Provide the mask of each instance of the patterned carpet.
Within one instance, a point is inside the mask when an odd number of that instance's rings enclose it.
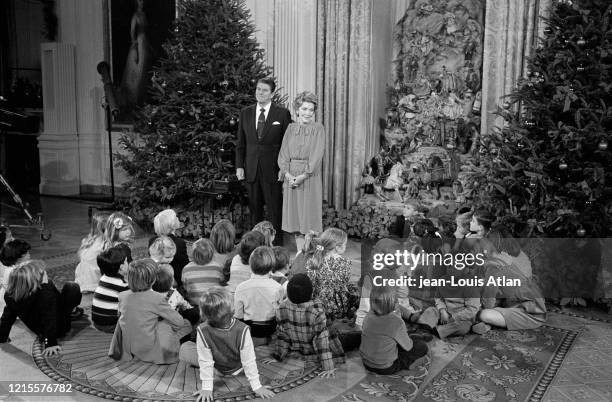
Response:
[[[545,326],[535,330],[525,331],[491,331],[483,336],[471,335],[460,337],[447,341],[436,340],[430,344],[434,360],[445,363],[437,373],[433,366],[429,374],[426,366],[421,367],[413,373],[390,376],[382,376],[367,374],[362,380],[333,401],[369,401],[375,399],[379,401],[426,401],[447,402],[460,400],[484,402],[495,401],[540,401],[577,336],[578,332]]]
[[[144,400],[157,400],[172,401],[193,400],[193,394],[200,389],[199,370],[182,362],[169,365],[157,365],[136,360],[125,362],[118,362],[108,357],[108,349],[112,335],[98,331],[90,327],[88,320],[80,320],[72,334],[62,342],[62,355],[45,358],[42,354],[42,345],[36,341],[33,347],[33,357],[39,368],[48,376],[61,383],[71,383],[77,391],[108,399],[127,401]],[[262,384],[269,387],[277,393],[283,392],[303,384],[315,377],[318,372],[318,363],[288,357],[284,362],[271,365],[258,364]],[[215,397],[225,401],[239,401],[255,397],[244,374],[231,377],[216,376],[214,385]],[[267,345],[256,348],[258,360],[271,356],[272,350]]]
[[[597,356],[589,354],[589,361],[576,357],[576,351],[590,352],[596,339],[601,344],[603,335],[610,339],[610,324],[599,318],[601,329],[590,324],[581,332],[589,317],[581,319],[575,314],[551,313],[551,319],[557,324],[530,331],[492,331],[484,336],[469,335],[443,341],[436,339],[430,343],[431,358],[409,371],[392,376],[378,376],[363,370],[357,352],[350,353],[353,362],[349,380],[343,385],[336,381],[332,384],[338,392],[331,393],[321,380],[315,378],[318,368],[314,363],[291,359],[281,365],[268,366],[258,363],[263,383],[285,396],[280,400],[385,401],[434,401],[441,402],[463,400],[484,402],[489,401],[506,401],[601,400],[578,397],[582,395],[604,395],[608,381],[595,375],[603,370],[587,367],[576,373],[574,367],[587,364],[608,364],[597,360]],[[130,401],[138,399],[175,400],[190,400],[199,385],[197,370],[180,364],[157,366],[136,361],[124,363],[118,363],[105,356],[111,336],[92,329],[85,318],[76,322],[75,329],[62,342],[63,352],[60,358],[43,358],[38,342],[33,345],[33,356],[38,367],[48,376],[60,382],[70,382],[79,391],[109,399]],[[215,399],[230,401],[248,399],[253,397],[245,377],[218,378],[215,383]],[[50,276],[57,285],[74,278],[75,253],[66,253],[46,259]],[[134,244],[133,253],[137,258],[147,253],[143,244]],[[593,385],[580,386],[576,375],[588,376],[583,382],[595,381]],[[268,347],[260,347],[257,351],[258,358],[270,355]],[[612,346],[609,342],[600,349],[612,357]],[[571,399],[563,399],[563,395],[572,395]],[[338,370],[347,370],[341,365]],[[565,359],[571,348],[572,353]]]

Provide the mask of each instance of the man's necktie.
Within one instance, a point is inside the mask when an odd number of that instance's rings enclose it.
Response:
[[[265,108],[261,108],[257,123],[257,133],[258,139],[261,139],[263,135],[263,131],[265,124]]]

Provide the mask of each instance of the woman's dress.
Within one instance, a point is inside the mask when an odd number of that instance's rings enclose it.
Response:
[[[282,229],[290,233],[306,233],[310,230],[322,231],[322,162],[325,146],[325,131],[323,126],[318,123],[303,124],[291,123],[288,127],[284,136],[278,159],[279,168],[283,177],[287,171],[295,177],[303,173],[309,177],[297,188],[292,188],[286,179],[283,185]]]

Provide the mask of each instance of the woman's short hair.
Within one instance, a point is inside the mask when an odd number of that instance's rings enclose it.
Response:
[[[309,91],[303,91],[297,95],[293,102],[293,106],[296,111],[306,102],[314,104],[313,105],[316,112],[318,105],[318,100],[317,96],[313,93]]]
[[[389,286],[373,286],[372,290],[370,294],[370,303],[371,309],[374,314],[378,316],[386,315],[394,311],[396,307],[397,303],[397,295],[396,291],[393,287]]]
[[[213,327],[225,327],[229,326],[234,313],[233,299],[231,293],[226,289],[218,286],[214,286],[206,290],[202,295],[200,301],[200,312],[202,317],[208,320],[209,325]]]
[[[154,218],[153,222],[154,224],[154,229],[155,233],[159,236],[166,235],[170,234],[180,227],[177,223],[177,216],[176,212],[172,209],[165,209],[157,214]]]
[[[257,83],[263,83],[269,86],[272,93],[274,93],[274,92],[276,88],[276,84],[273,78],[269,77],[263,77],[258,79]]]
[[[156,271],[156,277],[155,281],[152,286],[152,289],[157,292],[168,292],[172,287],[174,283],[174,273],[171,267],[166,264],[161,264]]]
[[[275,259],[275,265],[271,272],[281,271],[289,265],[290,261],[290,256],[289,252],[286,248],[279,246],[273,246],[272,249],[274,253]]]
[[[42,281],[45,271],[45,265],[44,261],[38,260],[32,260],[21,266],[16,268],[10,273],[6,287],[6,295],[13,298],[15,301],[19,301],[28,297],[36,292],[41,287]]]
[[[234,225],[227,219],[222,219],[216,223],[211,230],[210,239],[213,245],[216,252],[221,254],[225,254],[229,253],[234,250],[235,244],[236,234]]]
[[[249,260],[249,265],[253,273],[257,275],[264,275],[268,274],[271,270],[275,268],[276,262],[274,252],[271,247],[265,246],[258,246],[251,254]]]
[[[252,230],[255,231],[259,232],[263,234],[265,238],[267,247],[268,246],[272,246],[272,238],[276,236],[276,231],[273,226],[271,222],[265,220],[258,223],[254,226]]]
[[[255,231],[249,231],[244,234],[241,239],[239,246],[239,253],[241,260],[242,264],[249,265],[249,259],[251,254],[257,247],[265,245],[265,238],[263,234],[259,232]]]
[[[119,272],[121,267],[127,258],[128,263],[132,261],[131,252],[130,247],[123,243],[117,245],[101,252],[96,259],[97,264],[102,274],[111,277],[120,277]]]
[[[13,266],[17,261],[28,253],[31,248],[30,244],[23,240],[18,239],[14,239],[5,244],[0,253],[0,261],[3,265],[8,266]]]
[[[174,242],[170,237],[161,235],[157,237],[151,244],[149,247],[149,254],[152,259],[157,260],[168,257],[169,257],[171,253],[173,257],[176,252],[176,246]]]
[[[192,259],[196,264],[200,265],[204,265],[210,263],[214,255],[214,246],[212,241],[205,238],[203,238],[196,241],[193,245]]]
[[[153,260],[149,258],[143,258],[145,259],[136,260],[131,263],[130,264],[127,271],[127,280],[129,288],[134,292],[145,291],[151,289],[157,277],[158,264]]]

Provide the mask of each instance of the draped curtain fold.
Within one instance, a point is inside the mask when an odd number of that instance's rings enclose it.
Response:
[[[551,0],[486,0],[485,33],[484,37],[482,87],[482,108],[481,133],[486,134],[496,127],[502,127],[504,120],[495,115],[498,105],[504,105],[503,96],[511,93],[519,78],[526,74],[526,60],[531,54],[537,43],[538,38],[542,36],[544,24],[541,17],[546,17],[549,11]]]
[[[317,43],[317,92],[320,102],[317,118],[325,126],[327,133],[326,154],[323,167],[323,198],[336,208],[347,208],[356,201],[364,162],[367,156],[372,155],[375,142],[371,138],[378,133],[371,133],[373,114],[372,84],[370,75],[372,63],[371,56],[372,0],[330,0],[318,2],[317,17],[318,32]]]

